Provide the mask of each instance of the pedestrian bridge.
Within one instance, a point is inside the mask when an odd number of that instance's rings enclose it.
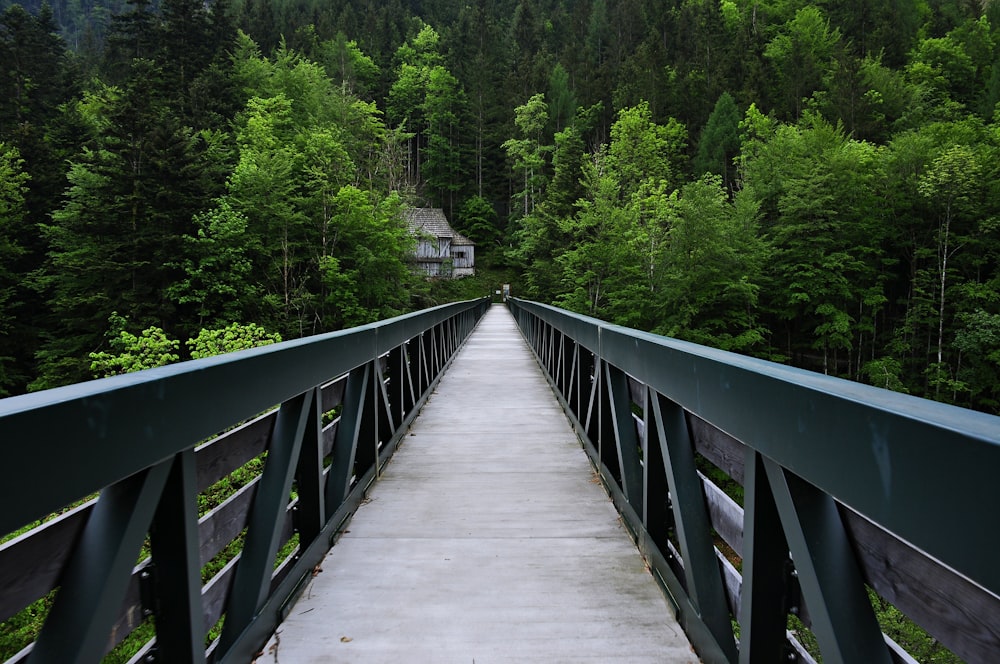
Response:
[[[783,661],[912,662],[892,625],[878,624],[872,603],[889,603],[966,662],[993,662],[1000,651],[1000,581],[995,476],[1000,464],[1000,419],[619,327],[535,303],[512,299],[506,307],[483,300],[448,305],[355,329],[0,401],[0,533],[17,533],[0,545],[0,617],[6,662],[132,661],[137,662],[610,662]]]

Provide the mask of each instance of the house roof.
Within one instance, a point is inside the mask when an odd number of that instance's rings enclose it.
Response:
[[[475,246],[474,242],[453,229],[449,224],[442,209],[438,208],[409,208],[404,211],[404,217],[410,229],[416,234],[427,234],[437,238],[450,238],[454,246]]]

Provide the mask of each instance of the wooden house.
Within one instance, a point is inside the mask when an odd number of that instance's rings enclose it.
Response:
[[[403,212],[409,228],[416,237],[417,243],[415,259],[419,269],[429,277],[457,277],[474,275],[475,243],[451,228],[442,209],[436,208],[411,208]]]

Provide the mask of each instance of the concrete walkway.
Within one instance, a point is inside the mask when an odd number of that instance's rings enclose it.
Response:
[[[494,305],[456,358],[385,471],[316,576],[266,647],[258,663],[429,662],[488,664],[494,662],[698,662],[688,642],[597,479],[575,434],[505,307]]]

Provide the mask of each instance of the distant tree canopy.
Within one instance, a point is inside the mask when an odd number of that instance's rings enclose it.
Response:
[[[122,348],[248,327],[289,338],[375,320],[421,305],[427,287],[408,268],[411,241],[399,213],[406,204],[442,206],[453,224],[479,243],[478,256],[519,273],[516,292],[616,322],[997,413],[1000,406],[1000,3],[900,0],[859,11],[855,3],[624,0],[455,2],[234,0],[207,4],[190,0],[22,3],[0,2],[0,394],[42,388],[91,377],[93,358],[123,357]],[[180,359],[202,351],[172,341],[156,357]]]

